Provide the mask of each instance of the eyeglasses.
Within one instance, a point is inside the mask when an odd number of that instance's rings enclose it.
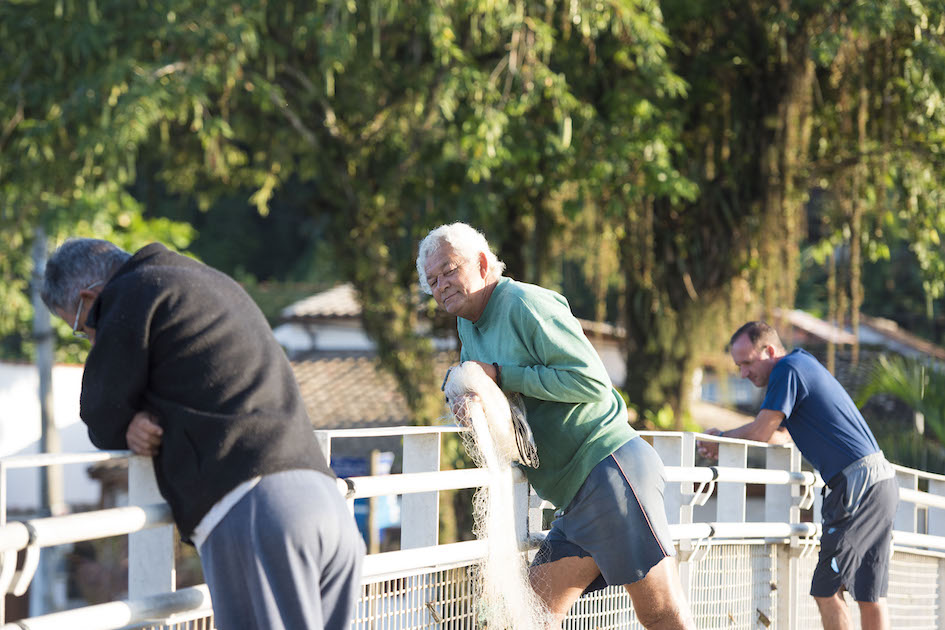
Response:
[[[90,339],[87,333],[78,329],[83,305],[83,299],[80,294],[76,309],[77,310],[75,319],[72,330],[74,336],[81,339]],[[103,283],[103,281],[98,281],[84,288],[83,290],[89,290]]]

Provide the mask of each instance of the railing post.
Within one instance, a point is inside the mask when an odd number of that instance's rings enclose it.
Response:
[[[915,503],[904,501],[900,501],[898,506],[893,529],[912,533],[916,532],[917,516],[918,507]],[[918,474],[904,471],[896,469],[896,477],[898,484],[901,489],[918,490]]]
[[[693,467],[695,454],[695,436],[691,433],[677,434],[662,436],[654,436],[653,441],[654,448],[665,466]],[[669,483],[664,488],[664,506],[669,524],[692,523],[693,509],[689,502],[693,492],[693,482]],[[691,596],[692,567],[689,558],[692,547],[692,541],[688,539],[680,539],[677,560],[681,586],[688,600]]]
[[[437,545],[439,525],[439,493],[434,492],[415,493],[403,495],[401,512],[402,518],[401,549],[407,549]],[[440,454],[441,434],[437,433],[405,434],[403,445],[403,473],[435,472],[440,470]]]
[[[671,434],[664,436],[653,436],[653,446],[665,466],[693,467],[694,463],[694,437],[691,433],[684,434]],[[692,508],[689,504],[689,499],[693,492],[693,482],[671,482],[666,484],[664,492],[664,504],[669,524],[692,523]]]
[[[928,534],[936,536],[945,536],[945,509],[928,506]],[[945,495],[945,479],[936,479],[934,478],[929,480],[929,485],[928,492],[933,495],[941,497]]]
[[[169,592],[176,590],[176,579],[174,537],[174,527],[169,525],[151,528],[128,535],[128,598],[133,599]],[[165,502],[157,487],[151,458],[136,456],[128,458],[128,493],[130,505],[146,505]]]
[[[938,630],[945,630],[945,559],[939,558],[938,562],[936,614]],[[928,506],[927,519],[927,533],[934,536],[945,536],[945,509]],[[937,496],[945,496],[945,478],[936,476],[929,479],[928,493]]]
[[[321,430],[315,430],[314,433],[317,444],[323,455],[326,461],[330,465],[331,463],[331,435],[329,431]]]
[[[0,457],[0,527],[6,526],[7,494],[6,486],[7,482],[7,474],[6,465]],[[6,612],[5,607],[6,593],[0,590],[0,625],[6,622]],[[2,569],[3,558],[0,556],[0,569]]]
[[[789,630],[801,630],[796,614],[801,608],[801,598],[806,596],[807,590],[799,584],[798,540],[793,536],[790,545],[778,547],[778,584],[777,627]],[[799,493],[795,484],[781,486],[767,485],[765,489],[765,521],[799,523],[800,513],[798,503],[795,499]],[[771,469],[787,470],[793,472],[800,470],[800,454],[795,447],[770,447],[766,448],[766,468]]]
[[[821,480],[819,486],[816,480],[812,490],[814,493],[814,499],[812,507],[812,522],[815,524],[822,523],[823,496],[822,492],[826,484]],[[819,473],[816,473],[816,479],[819,479]]]
[[[515,528],[515,536],[520,545],[525,542],[531,532],[530,504],[530,486],[525,479],[513,483],[513,509]],[[511,472],[513,478],[520,473],[513,468]]]
[[[746,518],[746,484],[741,482],[719,482],[717,492],[716,521],[744,522]],[[742,469],[747,467],[747,444],[721,443],[719,447],[718,466],[723,467],[738,468]]]

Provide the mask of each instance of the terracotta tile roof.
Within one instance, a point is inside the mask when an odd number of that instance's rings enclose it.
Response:
[[[369,352],[348,352],[344,353],[318,353],[291,363],[308,413],[314,427],[322,429],[381,427],[413,424],[405,399],[399,391],[393,377],[381,368],[377,356]],[[437,357],[434,372],[441,376],[452,363],[449,353],[443,353]]]
[[[852,344],[856,339],[851,333],[828,322],[798,309],[792,310],[776,309],[776,313],[785,317],[789,323],[798,328],[825,341],[831,341],[835,343]]]
[[[355,288],[351,283],[345,283],[308,297],[292,304],[282,310],[281,315],[283,319],[290,320],[337,317],[360,317],[362,310]]]
[[[860,345],[880,345],[892,351],[907,355],[924,355],[945,361],[945,349],[906,331],[891,320],[873,317],[860,313]],[[800,310],[784,310],[779,312],[794,326],[824,341],[850,345],[854,343],[855,337],[851,332]],[[871,330],[871,335],[867,334]]]
[[[927,340],[921,338],[899,327],[897,323],[887,319],[868,316],[861,314],[861,324],[871,328],[895,342],[901,344],[918,353],[930,356],[940,360],[945,360],[945,349]]]

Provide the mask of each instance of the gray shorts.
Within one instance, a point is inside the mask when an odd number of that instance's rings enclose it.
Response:
[[[823,529],[819,559],[813,575],[810,594],[816,597],[831,597],[843,587],[859,602],[874,602],[887,595],[893,522],[898,504],[898,484],[895,478],[888,478],[872,483],[863,491],[848,479],[840,474],[823,503]],[[860,499],[851,501],[850,496]]]
[[[264,476],[256,486],[240,499],[210,533],[200,550],[204,574],[212,599],[215,627],[224,630],[262,629],[271,630],[347,630],[360,592],[360,569],[365,546],[333,478],[312,470],[290,470]]]
[[[534,560],[533,565],[549,563],[568,557],[592,557],[602,574],[585,589],[585,593],[599,590],[609,585],[625,585],[639,581],[658,563],[675,552],[668,526],[663,500],[665,480],[663,464],[656,452],[643,438],[635,437],[624,444],[593,469],[567,508],[556,517]]]

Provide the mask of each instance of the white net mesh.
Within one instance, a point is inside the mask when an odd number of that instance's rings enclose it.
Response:
[[[471,425],[474,430],[463,435],[465,447],[477,465],[489,471],[489,485],[477,491],[474,501],[475,533],[478,539],[488,541],[488,554],[480,566],[478,613],[480,622],[492,630],[545,630],[550,618],[544,605],[529,584],[526,554],[521,551],[515,533],[512,462],[520,457],[509,404],[502,392],[475,362],[466,362],[451,371],[444,388],[454,414],[460,421]]]

